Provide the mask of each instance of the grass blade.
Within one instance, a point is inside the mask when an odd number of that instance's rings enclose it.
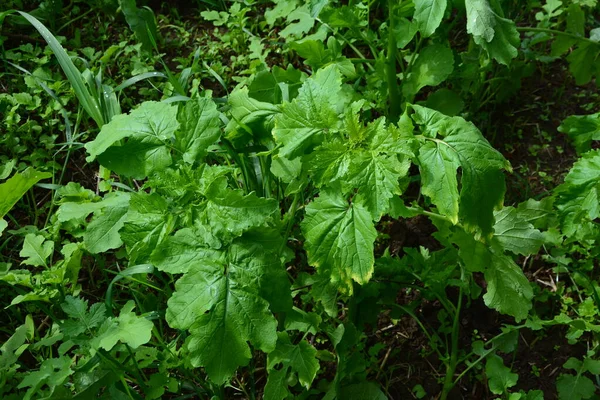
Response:
[[[74,64],[64,49],[55,37],[39,20],[27,13],[19,11],[17,12],[30,22],[38,31],[51,48],[64,72],[72,86],[79,101],[84,109],[97,124],[99,128],[109,121],[105,121],[99,106],[97,99],[92,96],[83,79],[81,73]]]

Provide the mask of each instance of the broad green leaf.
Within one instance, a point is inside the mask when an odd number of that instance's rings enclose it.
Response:
[[[110,147],[116,144],[123,139],[130,138],[136,139],[134,147],[142,148],[145,146],[158,148],[161,146],[165,146],[175,139],[175,132],[179,126],[177,119],[177,108],[173,106],[162,103],[154,102],[143,102],[140,107],[134,110],[128,115],[124,114],[115,116],[110,123],[104,125],[96,138],[92,141],[87,143],[85,147],[89,155],[86,161],[91,162],[98,156],[103,153]],[[120,162],[119,165],[124,165],[124,162]],[[118,160],[111,160],[115,162]]]
[[[134,33],[137,40],[141,43],[144,50],[150,53],[153,51],[154,47],[153,43],[157,43],[158,41],[157,26],[154,14],[149,7],[137,8],[135,0],[119,0],[119,5],[129,26]]]
[[[403,92],[405,96],[411,98],[421,90],[424,86],[436,86],[443,82],[454,71],[454,57],[452,51],[448,47],[437,44],[433,44],[421,50],[416,61],[413,66],[407,78],[403,83]]]
[[[204,11],[199,14],[207,21],[212,21],[214,26],[221,26],[225,24],[228,20],[229,18],[229,13],[221,11],[221,12],[216,11],[212,10],[213,11]]]
[[[138,316],[132,311],[135,306],[134,302],[130,300],[121,309],[119,317],[108,320],[101,326],[98,332],[99,336],[94,339],[98,346],[106,350],[110,350],[119,342],[124,343],[134,349],[150,341],[152,333],[153,323],[149,320],[143,317]]]
[[[330,26],[336,28],[354,28],[359,29],[366,26],[369,23],[362,17],[360,8],[353,5],[341,5],[334,7],[328,7],[319,14],[319,18],[325,22]],[[326,4],[330,1],[321,0],[320,4]]]
[[[54,248],[54,242],[49,240],[47,242],[43,236],[31,233],[26,235],[25,238],[22,249],[19,254],[22,258],[27,258],[21,263],[37,267],[43,266],[48,267],[46,260],[53,254]]]
[[[448,216],[454,224],[458,223],[459,205],[459,197],[457,175],[457,170],[460,165],[458,157],[451,147],[439,142],[428,142],[419,149],[418,157],[421,174],[421,192],[425,195],[431,198],[441,214]]]
[[[559,132],[566,133],[574,142],[578,154],[582,154],[591,149],[591,142],[595,140],[600,140],[600,113],[580,116],[578,115],[574,115],[567,118],[562,122],[558,129]]]
[[[283,400],[287,398],[290,393],[288,389],[288,385],[287,381],[288,375],[288,367],[278,370],[274,369],[270,369],[269,372],[267,382],[264,389],[264,400]]]
[[[186,347],[190,354],[189,359],[194,367],[204,366],[209,379],[218,384],[222,384],[233,375],[238,367],[247,365],[251,357],[251,353],[246,341],[251,342],[263,351],[268,352],[273,348],[275,340],[276,321],[268,310],[266,301],[250,293],[236,292],[237,286],[228,290],[228,284],[224,282],[218,286],[218,304],[207,314],[200,316],[196,324],[190,329],[191,335],[186,342]]]
[[[88,312],[88,305],[87,301],[78,297],[67,296],[61,306],[63,310],[70,318],[61,325],[61,331],[68,337],[74,337],[82,333],[86,332],[90,334],[92,330],[98,326],[107,319],[105,303],[96,303],[92,305]]]
[[[279,153],[283,156],[291,159],[301,155],[308,147],[319,143],[327,130],[334,130],[338,128],[340,123],[339,115],[343,112],[347,101],[342,91],[340,74],[336,66],[332,65],[318,71],[302,85],[298,97],[291,102],[282,104],[282,113],[276,117],[273,134],[277,142],[282,146]]]
[[[25,323],[14,329],[14,333],[0,346],[0,368],[6,378],[7,372],[14,368],[15,372],[19,367],[16,363],[21,354],[30,347],[25,343],[33,338],[34,329],[33,324],[30,324],[31,316],[28,316]]]
[[[399,18],[396,22],[394,33],[396,37],[396,44],[399,49],[403,49],[405,47],[411,42],[415,35],[418,29],[417,26],[418,25],[416,21],[410,21],[405,18]]]
[[[197,97],[199,98],[188,101],[182,109],[179,118],[181,126],[176,135],[175,147],[183,154],[183,160],[188,163],[192,164],[196,161],[200,161],[206,155],[208,146],[212,144],[219,138],[221,123],[216,105],[210,98],[204,97]]]
[[[139,192],[131,195],[128,211],[123,226],[119,232],[121,239],[126,246],[130,259],[130,265],[137,262],[145,261],[160,242],[170,233],[173,228],[173,217],[169,212],[167,201],[161,196],[155,193],[149,194],[143,192]]]
[[[338,307],[337,303],[338,297],[338,288],[339,284],[332,282],[329,275],[325,274],[305,274],[301,274],[295,285],[295,288],[300,288],[309,285],[311,289],[309,293],[316,303],[320,303],[326,313],[331,317],[336,317],[338,314]]]
[[[235,147],[242,147],[253,141],[257,142],[265,139],[272,143],[272,135],[271,131],[275,115],[280,113],[279,106],[269,103],[260,101],[250,97],[248,87],[241,87],[234,90],[228,97],[228,103],[231,107],[230,112],[230,118],[225,130],[227,139],[231,141]]]
[[[509,398],[509,400],[513,400],[514,395],[518,395],[520,397],[515,397],[515,399],[514,400],[544,400],[544,395],[543,391],[539,390],[531,390],[525,393],[522,389],[519,393],[511,394]]]
[[[271,171],[277,178],[281,179],[284,183],[289,183],[300,177],[302,172],[302,165],[301,158],[295,158],[294,160],[290,160],[277,154],[278,155],[273,156],[271,163]]]
[[[502,358],[495,354],[493,354],[487,357],[485,370],[488,381],[489,388],[491,392],[497,395],[501,395],[507,393],[510,388],[516,385],[519,377],[519,375],[511,372],[511,369],[505,366]]]
[[[351,183],[357,190],[357,196],[362,199],[365,207],[370,213],[373,220],[377,221],[390,210],[390,200],[396,195],[401,195],[401,189],[399,183],[399,179],[407,175],[410,163],[400,161],[397,155],[387,156],[374,151],[362,152],[352,161],[352,167],[350,172],[353,177]]]
[[[600,375],[600,360],[595,360],[591,358],[587,357],[584,359],[583,366],[584,370],[588,371],[594,375]],[[593,312],[588,315],[590,316],[594,316],[595,314],[595,309]]]
[[[576,375],[566,374],[561,374],[556,381],[556,385],[559,397],[560,400],[577,400],[588,399],[592,397],[596,391],[596,388],[593,382],[587,377],[580,375],[584,372],[581,369],[582,362],[572,357],[564,364],[564,368],[574,369],[578,370]]]
[[[28,168],[20,173],[18,172],[12,177],[0,185],[0,218],[6,215],[21,197],[34,185],[41,180],[52,177],[52,174],[45,172],[39,172],[32,168]]]
[[[177,329],[190,329],[191,335],[186,342],[191,364],[197,367],[202,365],[212,381],[219,384],[231,377],[237,368],[247,364],[251,356],[247,342],[267,353],[275,349],[277,322],[269,310],[269,303],[259,295],[260,290],[259,283],[269,264],[280,262],[264,252],[260,246],[249,249],[242,245],[234,244],[223,259],[217,262],[201,258],[176,284],[176,291],[169,300],[166,319],[170,326]]]
[[[108,149],[98,157],[100,164],[110,170],[114,171],[119,174],[137,179],[143,179],[154,172],[163,170],[172,164],[172,160],[169,148],[166,146],[166,142],[147,136],[145,137],[136,137],[130,138],[127,142],[120,146],[113,146]]]
[[[447,4],[447,0],[415,0],[415,10],[413,18],[417,21],[417,26],[423,37],[428,37],[432,35],[439,26],[442,20]]]
[[[266,70],[261,71],[256,73],[248,87],[248,93],[249,97],[258,101],[274,104],[278,104],[281,103],[282,97],[282,91],[278,84],[277,80],[271,72]]]
[[[406,143],[406,138],[398,136],[396,129],[385,129],[385,119],[381,118],[364,127],[358,118],[358,110],[351,110],[345,119],[345,130],[348,134],[350,140],[329,142],[317,147],[307,159],[306,163],[309,167],[309,172],[317,187],[328,186],[335,182],[340,181],[346,192],[356,190],[357,196],[363,200],[365,206],[372,215],[373,220],[378,220],[383,215],[388,213],[390,208],[390,199],[402,193],[398,180],[406,176],[410,166],[409,157],[412,157],[411,145]],[[362,142],[363,146],[356,146],[355,141]],[[409,139],[413,139],[412,133]]]
[[[529,282],[521,270],[509,256],[505,255],[496,239],[492,239],[489,245],[475,239],[472,234],[468,234],[464,231],[457,231],[452,236],[451,241],[459,247],[459,256],[469,272],[483,272],[487,283],[487,291],[484,297],[485,304],[489,307],[493,308],[502,313],[512,315],[517,320],[525,319],[532,306],[533,291]]]
[[[216,250],[211,249],[211,247],[219,247],[220,243],[218,242],[210,244],[201,233],[190,228],[185,228],[176,232],[174,236],[169,237],[157,247],[156,251],[152,253],[151,261],[159,270],[173,274],[186,273],[195,265],[204,259],[219,259],[220,253]]]
[[[331,281],[351,291],[351,279],[361,284],[367,283],[373,273],[374,263],[374,243],[377,233],[373,225],[371,215],[362,202],[354,202],[350,205],[342,194],[322,191],[319,197],[306,207],[306,216],[302,224],[302,230],[305,237],[309,263],[315,266],[320,272],[331,276]]]
[[[273,66],[271,70],[274,77],[280,83],[280,87],[286,89],[288,93],[288,99],[292,99],[297,97],[299,90],[306,78],[306,74],[300,70],[293,67],[290,63],[287,68],[288,69],[283,69],[277,66]]]
[[[453,221],[457,221],[456,210],[456,190],[449,187],[455,183],[455,178],[446,176],[440,173],[440,168],[444,168],[445,173],[450,174],[458,161],[462,171],[460,183],[459,217],[466,228],[471,231],[480,231],[485,237],[493,234],[494,210],[502,205],[505,191],[505,184],[502,170],[511,170],[510,164],[499,152],[494,149],[473,124],[459,117],[448,117],[433,110],[413,105],[415,112],[412,117],[419,124],[423,126],[425,142],[433,142],[434,146],[430,144],[423,145],[424,156],[419,158],[421,174],[427,176],[422,185],[423,192],[430,194],[432,202],[448,217]],[[443,138],[435,138],[436,134]]]
[[[24,378],[17,387],[18,389],[29,388],[22,398],[24,400],[29,400],[33,398],[40,388],[46,385],[49,387],[49,394],[53,393],[56,388],[62,385],[65,380],[74,372],[71,369],[72,362],[71,357],[65,356],[58,358],[48,358],[41,363],[39,370],[30,372]]]
[[[287,27],[278,33],[283,38],[304,36],[315,24],[315,19],[311,15],[309,7],[307,4],[302,6],[295,9],[289,14],[287,16]]]
[[[572,236],[580,229],[582,224],[594,220],[600,216],[600,150],[593,150],[583,155],[574,165],[565,178],[565,182],[555,189],[556,205],[564,234],[568,236]]]
[[[529,282],[521,270],[510,257],[503,254],[495,250],[489,250],[489,259],[492,263],[487,265],[484,274],[487,284],[487,291],[484,297],[484,302],[488,307],[493,308],[502,313],[513,316],[517,321],[521,321],[527,317],[529,311],[532,307],[531,301],[533,297],[533,291]]]
[[[447,88],[441,88],[428,96],[425,105],[446,115],[451,116],[457,116],[463,109],[465,104],[459,94]]]
[[[577,48],[567,56],[567,60],[569,63],[569,69],[575,78],[576,84],[579,85],[584,85],[590,82],[594,76],[598,77],[600,69],[600,43],[580,42],[579,43]]]
[[[7,162],[0,165],[0,180],[4,180],[4,179],[8,178],[13,170],[18,160],[13,158]]]
[[[302,41],[290,43],[289,47],[298,53],[298,55],[304,59],[304,63],[309,66],[315,71],[332,61],[332,56],[330,51],[326,50],[323,42],[314,40],[302,40]]]
[[[548,217],[553,214],[553,209],[554,197],[547,197],[539,201],[531,199],[519,204],[517,208],[517,213],[521,219],[532,224],[535,228],[542,229],[547,227]]]
[[[514,22],[499,15],[492,8],[488,0],[465,0],[467,15],[467,32],[472,35],[475,42],[486,50],[490,56],[502,64],[509,65],[511,60],[517,56],[520,39]]]
[[[256,121],[273,115],[279,112],[279,108],[271,103],[250,97],[248,87],[240,87],[242,88],[237,88],[229,95],[228,102],[231,107],[231,112],[233,119],[230,123],[249,125]],[[228,131],[230,128],[228,125]]]
[[[271,26],[273,26],[279,18],[284,18],[290,14],[297,6],[297,2],[294,0],[281,0],[276,3],[274,8],[268,8],[265,13],[265,19],[267,23]]]
[[[170,326],[176,329],[189,329],[197,320],[202,314],[210,310],[216,303],[216,297],[223,289],[220,285],[224,277],[221,265],[218,260],[212,260],[199,257],[194,263],[190,263],[188,270],[177,282],[175,286],[176,290],[168,302],[167,320]]]
[[[5,220],[0,218],[0,236],[2,235],[3,231],[7,228],[8,224]]]
[[[121,198],[121,203],[117,206],[105,208],[100,215],[97,215],[89,224],[86,228],[83,238],[87,250],[93,254],[96,254],[120,247],[123,243],[118,232],[123,226],[125,222],[128,209],[129,196],[123,195]]]
[[[298,308],[294,307],[292,312],[291,312],[286,315],[285,326],[285,331],[297,330],[303,332],[308,332],[316,335],[319,327],[322,321],[322,319],[320,315],[314,312],[306,312]]]
[[[567,26],[566,31],[572,33],[576,34],[578,36],[583,36],[585,32],[585,13],[578,4],[571,4],[567,10]]]
[[[506,207],[494,213],[495,220],[494,231],[495,238],[502,244],[503,248],[516,254],[528,255],[537,253],[540,247],[544,242],[544,237],[542,233],[536,229],[528,222],[520,217],[516,209],[512,207]]]
[[[285,332],[279,332],[276,348],[268,356],[267,368],[269,369],[270,373],[277,364],[282,363],[285,369],[290,368],[297,374],[301,385],[308,389],[310,388],[315,377],[319,369],[319,363],[316,357],[317,350],[305,340],[301,340],[298,344],[292,344],[289,335]]]
[[[57,217],[60,222],[64,222],[79,219],[86,218],[89,214],[99,212],[105,208],[118,207],[125,205],[123,204],[124,199],[121,193],[110,193],[104,197],[101,201],[93,202],[66,202],[60,205],[59,209],[57,211]]]
[[[309,172],[317,187],[331,184],[345,177],[348,173],[351,162],[357,153],[350,151],[347,145],[339,142],[330,142],[318,147],[309,157]]]
[[[205,194],[208,200],[204,210],[201,216],[201,220],[209,227],[212,234],[220,240],[225,241],[232,239],[239,236],[250,228],[264,226],[276,212],[278,208],[277,200],[273,199],[261,198],[252,193],[245,195],[241,189],[227,189],[227,180],[223,178],[210,185]]]

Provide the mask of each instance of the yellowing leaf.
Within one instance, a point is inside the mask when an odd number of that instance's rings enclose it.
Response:
[[[306,247],[310,264],[316,266],[320,273],[331,275],[331,281],[339,285],[345,290],[351,292],[351,279],[361,284],[368,282],[373,272],[374,262],[374,241],[377,235],[370,214],[360,202],[349,204],[341,194],[324,191],[320,196],[306,207],[306,216],[302,224],[302,230],[306,239]]]
[[[251,356],[247,342],[267,353],[275,349],[277,323],[269,309],[269,304],[260,294],[260,282],[263,276],[269,273],[269,265],[280,262],[259,246],[248,247],[242,244],[233,244],[228,251],[215,259],[201,258],[191,265],[189,271],[176,282],[176,291],[169,300],[166,319],[170,326],[179,329],[189,329],[191,334],[186,343],[191,364],[197,367],[202,365],[213,382],[221,384],[232,376],[237,368],[247,364]]]

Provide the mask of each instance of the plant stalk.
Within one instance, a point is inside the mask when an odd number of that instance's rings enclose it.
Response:
[[[388,32],[388,46],[387,51],[386,66],[388,89],[388,100],[389,104],[388,117],[390,121],[394,123],[399,120],[401,109],[401,101],[399,87],[396,72],[397,45],[394,33],[395,26],[394,7],[395,1],[389,0],[388,3],[389,23]]]
[[[460,330],[459,323],[460,325],[460,313],[462,306],[463,290],[461,285],[459,292],[459,297],[454,317],[452,331],[450,357],[449,361],[446,365],[446,374],[441,396],[439,400],[446,400],[449,393],[455,385],[453,378],[458,364],[458,354],[459,350],[458,345]]]
[[[530,32],[545,33],[569,37],[581,41],[587,42],[598,46],[600,43],[597,42],[588,38],[571,33],[562,31],[544,28],[524,27],[517,27],[516,30],[520,32]]]

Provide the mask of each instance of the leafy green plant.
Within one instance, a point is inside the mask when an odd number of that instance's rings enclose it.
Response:
[[[592,273],[598,250],[598,150],[591,150],[597,115],[571,117],[559,128],[574,138],[581,156],[551,197],[505,206],[505,173],[513,171],[510,164],[461,113],[464,104],[452,85],[462,81],[473,96],[492,102],[503,83],[527,74],[511,61],[519,57],[519,30],[573,38],[574,32],[559,33],[559,4],[547,4],[536,28],[520,28],[504,15],[501,1],[416,1],[412,2],[354,3],[344,6],[281,1],[265,12],[266,26],[274,27],[284,18],[288,25],[278,33],[307,65],[267,66],[263,37],[246,46],[249,7],[240,3],[201,15],[230,31],[218,40],[253,54],[248,76],[235,88],[211,67],[207,68],[226,90],[227,97],[213,99],[211,92],[188,87],[191,75],[206,63],[198,49],[188,70],[167,74],[173,89],[181,95],[162,102],[145,101],[122,115],[116,92],[88,71],[81,74],[55,39],[61,62],[94,112],[97,104],[99,133],[84,145],[88,162],[102,166],[89,189],[76,182],[55,186],[45,225],[16,226],[8,239],[19,244],[0,262],[0,275],[12,328],[0,350],[0,393],[6,398],[159,398],[166,396],[228,399],[235,390],[247,398],[383,399],[389,396],[386,364],[393,345],[374,341],[374,331],[383,317],[393,329],[410,320],[426,339],[420,353],[439,360],[439,398],[451,398],[461,382],[483,379],[492,395],[512,399],[541,399],[541,390],[519,391],[520,378],[509,361],[518,349],[521,333],[563,326],[570,344],[586,340],[591,351],[568,359],[555,382],[560,398],[590,398],[595,390],[599,295]],[[573,279],[571,287],[555,286],[556,294],[543,293],[522,271],[540,251],[556,273]],[[505,316],[498,331],[483,338],[464,325],[465,312],[478,302]],[[49,176],[28,169],[0,185],[2,217],[33,184]],[[420,220],[434,231],[427,244],[394,243],[385,229]],[[462,53],[447,38],[456,25],[448,20],[455,11],[472,41]],[[562,297],[558,313],[544,313],[539,304],[552,295]],[[428,396],[423,386],[412,384],[414,397]],[[568,7],[568,21],[581,15],[574,4]],[[378,30],[366,29],[383,14],[385,19]],[[422,315],[423,306],[433,304],[433,318]],[[12,160],[0,173],[6,178],[15,167]],[[104,108],[99,105],[98,93],[110,95]],[[155,37],[146,30],[151,45],[157,50]],[[410,292],[405,302],[398,302],[399,294]],[[377,357],[388,346],[383,362]]]
[[[202,163],[204,157],[221,157],[206,150],[220,138],[221,121],[215,105],[209,98],[197,98],[178,108],[147,102],[128,115],[119,116],[103,127],[97,138],[86,145],[90,161],[97,158],[105,167],[135,179],[150,177],[145,186],[151,193],[112,195],[99,203],[62,204],[58,213],[60,221],[103,209],[86,229],[86,247],[94,254],[124,245],[135,263],[152,263],[160,272],[179,276],[165,316],[170,327],[191,332],[184,347],[192,365],[204,367],[211,381],[221,385],[251,360],[247,342],[270,355],[267,396],[284,396],[287,376],[292,370],[308,389],[319,368],[312,345],[290,339],[294,331],[317,334],[326,322],[291,323],[306,311],[293,308],[290,288],[311,280],[303,301],[322,309],[333,322],[338,318],[337,301],[351,301],[353,293],[371,280],[377,263],[374,255],[375,223],[385,215],[426,215],[443,225],[449,239],[465,252],[464,260],[454,249],[452,274],[458,270],[465,280],[472,271],[484,271],[488,282],[486,304],[521,320],[526,318],[532,295],[527,281],[504,249],[523,254],[532,253],[543,241],[516,211],[507,207],[494,216],[494,208],[501,206],[504,189],[502,171],[511,166],[490,146],[471,123],[414,104],[398,126],[379,119],[365,125],[359,117],[365,102],[353,100],[336,66],[328,66],[303,82],[296,98],[280,105],[260,102],[249,97],[247,88],[239,88],[230,95],[229,123],[221,140],[237,168]],[[297,234],[304,236],[308,265],[296,267],[290,283],[283,265],[290,255],[285,245],[302,207],[305,211]],[[399,198],[412,161],[419,166],[423,194],[427,203],[405,206]],[[347,347],[336,347],[339,373],[327,393],[340,396],[357,377],[345,371]],[[299,357],[312,366],[308,371],[297,371],[296,363],[286,364],[288,357]],[[457,366],[458,348],[451,346],[448,377],[452,377]],[[511,234],[518,225],[525,243],[516,243]],[[342,332],[355,329],[351,319],[338,327]],[[290,205],[280,220],[277,203]],[[317,275],[306,275],[310,265],[316,267]],[[452,339],[456,342],[459,332],[455,321]],[[355,346],[361,339],[355,336],[348,345]],[[452,320],[458,321],[460,302]],[[246,162],[239,162],[241,154],[247,154]],[[277,325],[291,326],[278,332]],[[475,250],[478,257],[465,256]],[[487,258],[493,263],[485,269]],[[500,291],[511,296],[497,296]],[[453,385],[447,384],[446,395]]]

